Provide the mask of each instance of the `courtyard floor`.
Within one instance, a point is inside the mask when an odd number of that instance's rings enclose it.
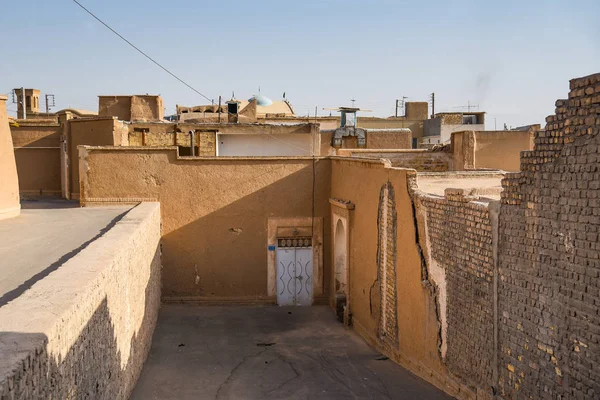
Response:
[[[300,307],[250,306],[211,307],[207,306],[166,304],[161,308],[150,354],[131,398],[136,399],[347,399],[449,399],[447,395],[386,358],[365,343],[361,337],[338,322],[328,306]]]

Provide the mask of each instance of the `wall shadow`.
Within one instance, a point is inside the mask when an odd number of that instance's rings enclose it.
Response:
[[[252,193],[229,203],[209,213],[164,234],[162,238],[163,250],[163,296],[170,297],[187,296],[225,298],[267,298],[267,279],[268,251],[267,224],[270,217],[283,218],[311,217],[313,211],[312,164],[308,165],[300,170],[265,186],[258,185]],[[315,166],[314,217],[323,219],[323,268],[324,296],[328,296],[330,277],[330,206],[328,202],[330,190],[330,164],[322,161]],[[159,193],[162,205],[163,221],[177,219],[179,213],[202,214],[202,200],[194,203],[194,199],[180,199],[188,208],[184,211],[164,205],[173,204],[172,193],[166,191]],[[226,190],[236,191],[235,185]],[[204,194],[200,188],[200,195]]]
[[[145,289],[144,312],[140,329],[130,337],[130,354],[121,354],[118,344],[119,339],[115,333],[115,324],[108,306],[108,300],[105,296],[87,323],[83,326],[77,339],[65,353],[66,357],[57,360],[48,350],[48,338],[44,333],[0,332],[0,343],[4,360],[8,362],[7,354],[11,354],[15,362],[12,377],[3,376],[0,382],[0,398],[50,398],[65,399],[69,398],[128,399],[140,374],[150,348],[160,302],[160,253],[158,248],[154,255],[150,276]],[[15,347],[26,349],[15,356],[14,352],[6,350]],[[60,342],[60,337],[51,339]]]

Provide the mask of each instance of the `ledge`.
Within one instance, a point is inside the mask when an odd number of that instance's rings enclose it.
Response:
[[[355,204],[349,201],[341,200],[342,199],[329,198],[329,203],[337,207],[349,210],[354,210],[355,208]]]

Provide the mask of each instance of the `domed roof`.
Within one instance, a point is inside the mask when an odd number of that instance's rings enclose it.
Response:
[[[248,100],[250,102],[254,100],[256,100],[258,106],[269,106],[273,104],[273,101],[265,96],[261,94],[254,95],[254,96]]]

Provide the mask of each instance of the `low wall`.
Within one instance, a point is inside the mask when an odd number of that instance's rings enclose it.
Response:
[[[366,129],[366,149],[412,149],[412,132],[408,129]]]
[[[127,399],[133,389],[149,351],[160,302],[160,206],[156,203],[142,203],[130,211],[109,231],[19,297],[0,309],[0,398],[84,398]]]
[[[381,159],[382,158],[390,160],[394,167],[405,168],[411,168],[421,172],[444,172],[452,169],[452,157],[449,153],[443,152],[435,152],[427,150],[423,150],[407,149],[403,150],[391,149],[339,149],[338,154],[345,156],[349,156],[361,158]]]

